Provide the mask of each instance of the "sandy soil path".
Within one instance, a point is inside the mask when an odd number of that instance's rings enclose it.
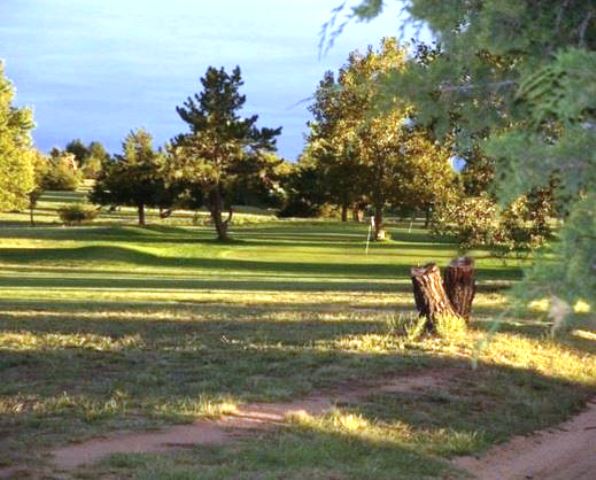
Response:
[[[454,460],[454,465],[468,471],[480,480],[596,480],[596,398],[594,398],[583,412],[556,427],[541,431],[526,437],[516,437],[504,444],[493,447],[479,458],[463,457]]]
[[[160,452],[197,445],[221,445],[250,434],[256,430],[260,431],[282,425],[289,415],[300,413],[319,415],[326,413],[335,407],[359,401],[371,394],[383,392],[413,392],[430,388],[440,388],[457,375],[458,369],[449,369],[383,379],[382,383],[355,386],[347,385],[328,392],[317,393],[300,400],[282,403],[256,403],[243,405],[233,414],[214,420],[198,420],[191,424],[174,426],[156,431],[129,433],[122,432],[55,449],[51,452],[53,460],[53,467],[60,471],[66,471],[94,463],[111,454]],[[525,437],[516,437],[504,444],[493,447],[480,457],[459,457],[452,462],[455,467],[467,471],[476,478],[484,480],[596,480],[596,397],[588,405],[587,409],[563,424]],[[23,472],[22,467],[16,466],[0,470],[0,478],[13,478],[14,473]]]
[[[438,386],[452,378],[457,372],[456,368],[414,374],[384,379],[382,384],[360,386],[356,387],[347,385],[330,392],[314,394],[303,399],[284,403],[256,403],[243,405],[234,413],[216,420],[198,420],[192,424],[175,426],[152,432],[130,433],[120,433],[67,446],[53,450],[53,463],[59,470],[70,470],[86,464],[92,464],[111,454],[122,453],[161,452],[176,448],[205,444],[217,445],[227,443],[256,429],[261,430],[275,427],[284,423],[288,415],[303,413],[318,415],[328,412],[337,405],[353,402],[376,392],[409,392]]]

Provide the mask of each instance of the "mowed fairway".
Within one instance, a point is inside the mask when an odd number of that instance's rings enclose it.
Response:
[[[100,218],[100,225],[68,228],[50,224],[54,198],[47,197],[39,226],[32,228],[20,223],[26,216],[11,215],[0,231],[0,466],[21,466],[32,475],[52,475],[51,449],[119,430],[135,431],[217,416],[244,402],[289,400],[338,386],[360,385],[386,376],[445,370],[457,373],[445,386],[406,393],[373,393],[361,402],[338,405],[334,411],[319,417],[302,416],[273,431],[259,432],[226,445],[175,450],[164,454],[120,454],[60,475],[82,477],[179,479],[200,478],[431,478],[462,475],[447,460],[455,455],[481,452],[493,443],[558,422],[577,411],[595,390],[594,334],[579,330],[561,342],[550,341],[544,312],[536,311],[521,319],[505,312],[499,332],[486,336],[505,307],[504,288],[521,277],[518,260],[501,261],[482,251],[476,252],[479,285],[473,330],[445,339],[412,339],[397,332],[398,317],[414,312],[408,268],[434,260],[442,267],[458,254],[454,245],[431,239],[419,225],[390,224],[391,241],[373,245],[365,256],[366,226],[328,222],[265,222],[233,227],[233,243],[217,244],[209,227],[194,227],[182,217],[145,228],[119,224],[132,217]]]

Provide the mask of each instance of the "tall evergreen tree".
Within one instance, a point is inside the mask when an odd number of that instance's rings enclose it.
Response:
[[[233,214],[232,203],[239,185],[248,185],[247,178],[262,178],[263,170],[268,168],[271,164],[263,154],[275,150],[276,137],[281,133],[281,128],[256,128],[257,114],[243,119],[239,114],[246,101],[246,97],[238,92],[243,83],[239,66],[228,74],[223,68],[217,69],[210,66],[201,80],[203,90],[192,97],[188,97],[182,106],[177,107],[178,114],[188,125],[191,132],[177,136],[172,143],[172,160],[170,168],[173,181],[185,181],[198,186],[203,191],[205,204],[209,211],[216,230],[218,240],[228,240],[228,226]],[[229,214],[224,221],[223,215],[226,210]]]

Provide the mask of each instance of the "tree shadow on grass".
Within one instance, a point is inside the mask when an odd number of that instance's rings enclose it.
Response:
[[[327,276],[339,276],[343,278],[364,277],[375,278],[409,278],[411,265],[407,264],[373,263],[350,264],[346,263],[311,262],[257,261],[240,259],[207,257],[203,258],[173,257],[157,255],[139,250],[112,246],[95,245],[76,248],[5,248],[0,250],[0,260],[12,264],[42,264],[46,262],[120,262],[138,266],[163,267],[173,267],[188,270],[208,270],[242,272],[297,274],[319,274]],[[514,267],[478,266],[477,271],[478,280],[517,280],[521,278],[521,269]]]
[[[430,368],[440,371],[457,370],[457,378],[449,381],[447,387],[415,394],[386,394],[374,396],[362,404],[348,405],[347,411],[358,414],[369,421],[411,425],[422,440],[441,444],[434,436],[446,431],[474,440],[474,435],[481,435],[485,442],[478,446],[557,421],[569,410],[578,406],[590,393],[586,387],[539,374],[534,371],[481,363],[477,370],[471,371],[469,360],[435,355],[430,351],[399,348],[399,338],[385,335],[387,326],[380,321],[339,319],[333,322],[314,320],[279,321],[247,315],[246,319],[237,318],[238,310],[234,309],[218,318],[206,319],[214,312],[206,311],[203,319],[126,319],[126,311],[121,318],[90,318],[37,316],[0,318],[0,327],[6,343],[0,358],[0,395],[22,407],[4,410],[0,416],[1,450],[10,459],[17,460],[34,448],[133,425],[137,428],[191,419],[202,410],[199,399],[215,401],[230,397],[240,401],[285,400],[306,395],[310,392],[365,382],[375,377],[418,372]],[[373,341],[388,342],[377,349]],[[353,342],[365,342],[360,350]],[[429,453],[450,454],[440,449]],[[456,448],[464,448],[454,440]]]

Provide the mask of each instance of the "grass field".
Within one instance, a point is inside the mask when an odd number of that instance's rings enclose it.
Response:
[[[414,311],[408,273],[411,266],[435,260],[442,266],[457,254],[454,244],[432,240],[421,227],[397,223],[388,227],[393,240],[372,246],[368,255],[364,255],[366,226],[331,222],[288,222],[256,221],[233,227],[233,243],[216,244],[209,226],[192,226],[188,215],[177,216],[145,228],[133,227],[133,211],[124,210],[99,219],[99,225],[66,228],[53,224],[58,204],[77,199],[79,194],[50,193],[41,201],[37,228],[28,227],[26,214],[7,214],[0,229],[0,467],[17,464],[42,469],[51,477],[47,452],[53,447],[118,430],[141,430],[216,415],[242,402],[293,399],[330,386],[393,374],[437,369],[457,369],[458,374],[446,389],[408,394],[374,394],[361,403],[340,406],[327,416],[294,418],[286,427],[220,447],[199,447],[170,454],[116,455],[95,466],[70,473],[79,478],[129,478],[150,479],[295,478],[330,479],[459,477],[446,460],[455,455],[481,452],[493,443],[555,423],[577,411],[596,390],[596,345],[594,332],[577,330],[561,341],[550,340],[544,312],[532,311],[522,319],[506,314],[505,287],[521,278],[520,260],[501,261],[480,250],[476,253],[479,286],[473,330],[445,339],[414,339],[395,333],[396,318]],[[498,333],[487,335],[496,317],[503,316]]]

